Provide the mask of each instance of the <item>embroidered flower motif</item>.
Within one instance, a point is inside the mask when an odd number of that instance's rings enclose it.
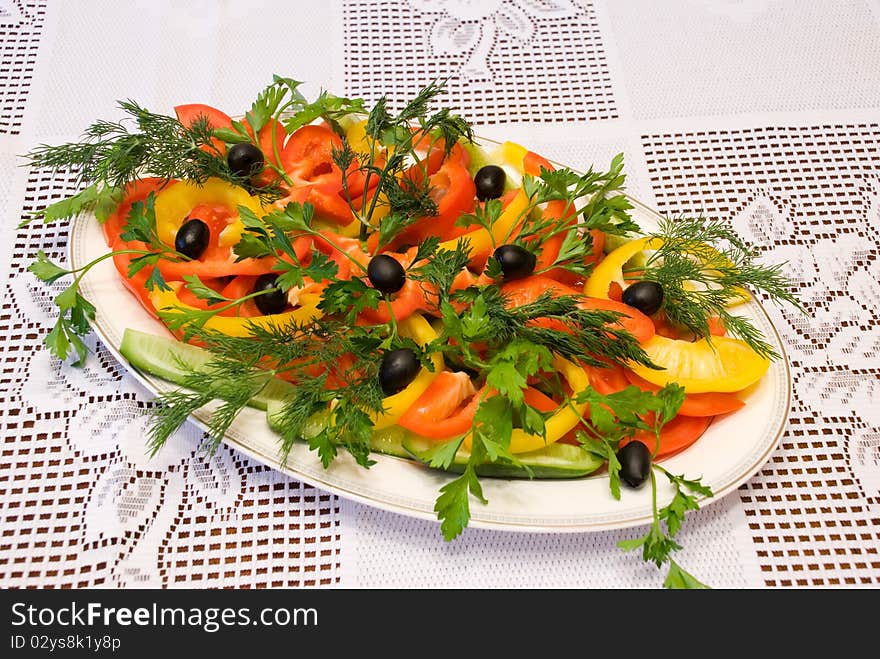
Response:
[[[477,2],[466,0],[411,0],[410,4],[416,9],[428,14],[441,14],[431,25],[430,43],[433,54],[441,56],[466,56],[467,58],[460,71],[461,76],[475,80],[489,80],[492,76],[488,58],[499,36],[523,44],[529,44],[536,35],[536,22],[541,19],[570,17],[577,12],[577,6],[573,0],[492,0]]]
[[[80,563],[92,565],[106,563],[112,566],[110,578],[113,585],[120,587],[156,587],[164,585],[163,569],[163,552],[182,512],[195,502],[216,520],[227,520],[234,514],[236,503],[246,484],[245,477],[235,469],[233,451],[223,446],[210,457],[197,450],[202,438],[203,432],[193,424],[186,424],[172,436],[160,452],[151,458],[145,446],[147,420],[135,401],[118,401],[113,406],[85,405],[77,416],[78,430],[70,433],[72,444],[84,464],[104,464],[88,492],[80,525]]]

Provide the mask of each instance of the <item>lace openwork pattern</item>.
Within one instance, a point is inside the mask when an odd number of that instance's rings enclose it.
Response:
[[[432,80],[447,79],[447,92],[443,100],[478,125],[523,121],[546,122],[611,119],[618,116],[602,39],[592,4],[567,0],[548,2],[523,0],[464,3],[451,0],[412,0],[408,2],[379,2],[368,0],[346,0],[343,7],[347,93],[374,101],[383,93],[393,98],[409,98]]]
[[[72,368],[49,356],[41,343],[53,320],[52,298],[61,290],[64,280],[46,288],[25,270],[39,248],[57,262],[66,262],[67,227],[33,223],[18,232],[13,245],[6,246],[10,276],[2,285],[0,352],[3,356],[0,377],[0,432],[3,438],[0,478],[0,583],[49,587],[171,587],[178,585],[241,587],[329,586],[337,580],[339,554],[338,503],[335,497],[288,477],[223,445],[213,456],[201,450],[202,432],[188,423],[154,459],[145,450],[146,410],[153,396],[136,383],[101,343],[91,336],[88,344],[93,351],[84,369]],[[75,191],[72,179],[33,170],[28,178],[22,220],[34,210]]]
[[[28,92],[32,81],[37,54],[46,14],[46,1],[32,1],[14,0],[0,4],[0,43],[4,44],[0,52],[0,134],[19,134]]]
[[[739,489],[767,585],[876,585],[880,562],[877,506],[880,502],[880,242],[880,127],[877,123],[850,125],[772,126],[749,129],[643,135],[642,140],[658,206],[667,215],[697,214],[730,219],[740,234],[762,249],[773,262],[787,261],[786,270],[793,279],[807,314],[767,307],[787,344],[794,385],[794,399],[787,431],[780,448],[758,474]]]

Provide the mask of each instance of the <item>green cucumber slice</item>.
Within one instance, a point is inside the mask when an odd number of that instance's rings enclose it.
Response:
[[[521,185],[522,174],[509,164],[501,161],[496,156],[496,152],[490,152],[478,144],[473,144],[464,140],[460,143],[469,156],[470,160],[468,170],[472,178],[484,166],[492,164],[500,166],[504,169],[506,174],[505,183],[505,192],[515,189]]]
[[[599,469],[605,462],[580,447],[564,444],[554,443],[535,451],[519,455],[519,459],[532,470],[532,477],[543,479],[559,479],[583,477]],[[370,442],[372,450],[383,454],[420,461],[419,455],[438,445],[438,441],[418,435],[397,425],[374,432]],[[481,465],[477,470],[478,475],[488,477],[529,479],[529,473],[521,467],[499,463]],[[278,421],[284,403],[280,401],[270,401],[267,411],[269,427],[278,432]],[[304,429],[305,439],[318,433],[326,421],[326,415],[315,415]],[[465,448],[460,448],[453,463],[447,471],[461,474],[469,458],[469,453]]]
[[[553,443],[535,451],[517,455],[518,459],[532,470],[532,477],[538,479],[562,479],[583,477],[597,470],[604,464],[603,460],[582,448],[567,444]],[[487,477],[527,479],[531,476],[524,468],[509,464],[496,463],[479,465],[476,470],[478,475]],[[403,447],[409,455],[417,459],[427,450],[438,445],[435,441],[413,435],[403,439]],[[462,446],[458,451],[454,460],[448,471],[460,473],[464,470],[470,456],[469,451]]]
[[[189,370],[199,371],[210,363],[212,354],[207,350],[171,339],[126,328],[120,348],[122,355],[138,370],[181,386]],[[604,464],[602,460],[578,447],[555,443],[536,451],[519,455],[520,460],[531,468],[534,478],[578,478],[594,472]],[[428,439],[395,425],[375,432],[371,439],[371,449],[383,454],[412,459],[437,444],[435,440]],[[279,418],[285,402],[293,393],[294,385],[274,377],[265,388],[248,403],[253,407],[266,411],[269,427],[277,432]],[[505,478],[529,478],[529,474],[522,468],[503,464],[484,464],[476,470],[481,476]],[[325,423],[324,415],[316,415],[304,430],[305,438],[316,435]],[[461,473],[469,457],[468,451],[461,447],[449,472]]]
[[[631,232],[624,235],[605,233],[605,241],[603,250],[606,254],[610,253],[619,247],[633,240],[642,237],[639,235]]]
[[[467,140],[463,140],[459,143],[468,155],[470,160],[468,168],[470,174],[473,177],[479,169],[488,164],[494,164],[491,159],[489,154],[484,148],[477,144],[468,142]]]
[[[374,431],[370,444],[373,451],[393,456],[409,458],[410,456],[403,447],[403,442],[409,432],[405,429],[397,425]],[[267,421],[271,431],[280,432],[279,423],[284,404],[283,400],[270,400],[267,409]],[[309,421],[303,430],[304,440],[317,435],[326,422],[327,414],[315,414]]]
[[[183,385],[184,380],[189,371],[200,371],[205,369],[212,359],[212,354],[207,350],[169,338],[129,329],[126,329],[120,347],[121,354],[138,370],[178,385]],[[275,400],[281,401],[291,396],[294,390],[294,385],[274,377],[265,388],[249,401],[249,405],[258,409],[266,410],[269,402]]]

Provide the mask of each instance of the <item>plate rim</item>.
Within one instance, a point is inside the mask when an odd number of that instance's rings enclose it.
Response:
[[[434,512],[397,501],[379,500],[327,479],[279,463],[276,456],[272,456],[227,434],[222,441],[225,445],[274,470],[345,499],[352,500],[382,510],[439,523]],[[754,295],[748,304],[760,313],[776,340],[776,346],[780,351],[780,362],[783,368],[782,379],[785,384],[783,394],[783,415],[779,417],[775,435],[739,474],[717,489],[713,486],[713,496],[700,498],[701,509],[722,499],[758,473],[777,449],[788,426],[793,393],[790,362],[781,335],[761,302]],[[651,523],[654,517],[651,511],[617,520],[599,520],[595,522],[568,522],[564,518],[555,522],[551,519],[538,524],[476,516],[473,511],[467,527],[512,532],[571,533],[595,532],[633,527]],[[170,385],[163,380],[140,371],[125,359],[96,316],[90,323],[92,330],[125,371],[156,396]],[[76,250],[78,231],[90,221],[98,222],[93,213],[82,213],[71,222],[67,245],[67,256],[71,267],[77,267]],[[626,199],[644,212],[659,219],[664,217],[660,212],[625,192]],[[207,413],[201,409],[188,418],[203,431],[207,428]],[[410,460],[381,454],[380,459],[405,462],[421,468]],[[477,137],[482,142],[501,144],[494,140]],[[510,482],[515,479],[499,479]]]

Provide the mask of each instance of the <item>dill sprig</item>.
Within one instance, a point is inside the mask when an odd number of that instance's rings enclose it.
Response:
[[[196,371],[191,366],[180,365],[191,370],[181,383],[184,388],[164,393],[157,397],[155,406],[149,409],[149,413],[153,422],[147,433],[148,447],[151,455],[155,455],[175,431],[195,412],[214,401],[219,401],[219,405],[211,411],[210,419],[207,424],[209,442],[206,448],[209,453],[213,453],[222,441],[232,423],[248,402],[266,386],[272,376],[272,372],[258,367],[253,355],[244,360],[215,355],[210,362]]]
[[[457,302],[468,302],[466,308],[457,313],[450,302],[442,305],[443,333],[435,342],[437,349],[469,366],[479,369],[485,368],[486,360],[477,356],[469,346],[473,343],[488,343],[490,354],[515,340],[526,341],[537,350],[543,348],[570,360],[577,360],[600,367],[608,366],[599,357],[621,364],[634,362],[654,366],[635,338],[624,329],[613,327],[622,315],[616,312],[582,309],[577,305],[581,297],[567,295],[555,297],[549,292],[543,293],[533,301],[519,306],[512,306],[499,287],[493,284],[482,287],[476,287],[453,293],[451,298]],[[554,322],[561,327],[553,327]]]
[[[200,183],[215,177],[243,187],[269,201],[280,197],[280,191],[276,186],[256,187],[246,178],[238,176],[231,171],[225,158],[213,143],[214,133],[206,117],[199,117],[189,126],[185,126],[176,118],[152,112],[131,100],[120,101],[118,106],[127,116],[118,121],[98,120],[86,128],[80,141],[53,146],[44,144],[37,147],[24,156],[27,165],[51,170],[76,172],[76,184],[89,186],[77,195],[37,212],[34,217],[52,220],[70,217],[99,204],[106,207],[119,198],[119,191],[127,184],[146,176],[152,176],[166,180],[185,179]]]
[[[337,447],[345,447],[362,466],[371,466],[369,441],[373,431],[372,415],[383,410],[383,395],[378,382],[377,348],[383,339],[382,328],[368,327],[352,328],[340,320],[323,318],[306,323],[249,325],[250,337],[230,336],[195,325],[188,326],[191,336],[207,347],[214,357],[209,364],[191,372],[183,385],[192,392],[178,391],[163,395],[151,413],[154,422],[149,433],[149,446],[154,453],[186,419],[188,415],[215,400],[221,403],[212,413],[209,425],[210,448],[214,450],[235,417],[272,377],[281,374],[296,384],[293,396],[286,401],[274,424],[280,435],[282,460],[286,460],[294,442],[306,440],[327,467],[337,453]],[[350,359],[340,359],[340,355],[349,355]]]
[[[388,220],[384,220],[380,237],[383,245],[388,243],[398,234],[418,219],[437,215],[437,206],[432,197],[426,159],[416,152],[427,144],[428,152],[440,141],[446,156],[462,140],[473,142],[472,128],[464,119],[446,107],[430,114],[430,103],[445,90],[445,81],[433,81],[423,88],[395,114],[388,109],[388,99],[384,96],[378,100],[367,116],[365,131],[369,147],[369,153],[356,153],[348,146],[333,152],[334,162],[347,172],[357,157],[357,169],[363,174],[364,182],[362,191],[344,190],[355,215],[362,222],[361,239],[365,239],[369,230],[379,229],[380,225],[372,217],[379,206],[386,206]],[[420,175],[403,175],[414,164]],[[360,207],[350,201],[356,197],[361,199]]]
[[[774,359],[780,356],[747,318],[731,313],[728,307],[744,298],[747,289],[759,291],[777,305],[785,302],[802,309],[792,290],[791,281],[781,272],[785,264],[765,265],[758,262],[759,252],[740,239],[734,231],[719,221],[700,218],[665,218],[652,236],[662,239],[662,244],[647,260],[642,278],[659,283],[664,291],[663,311],[671,321],[710,341],[709,318],[717,316],[729,332],[745,341],[757,354]]]

